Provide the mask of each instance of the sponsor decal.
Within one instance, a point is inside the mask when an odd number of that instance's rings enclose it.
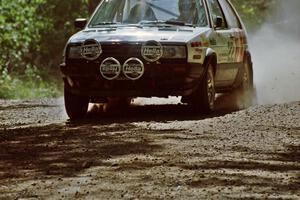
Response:
[[[203,52],[203,49],[201,48],[196,48],[195,51],[196,52],[200,54],[204,53]]]
[[[100,72],[103,78],[108,79],[106,80],[111,80],[115,79],[120,75],[121,71],[121,65],[118,60],[114,59],[116,58],[109,57],[102,61],[101,65],[100,66]]]
[[[147,42],[143,44],[141,51],[142,56],[145,60],[150,62],[154,62],[160,59],[163,55],[163,49],[162,45],[158,42],[156,41],[147,41]]]
[[[136,58],[129,58],[123,65],[123,73],[128,79],[133,80],[137,80],[143,76],[144,72],[144,65],[142,61],[140,59]]]
[[[193,58],[195,60],[199,60],[203,57],[200,55],[194,55]]]
[[[244,33],[238,29],[235,29],[232,34],[233,38],[228,43],[229,48],[228,61],[231,62],[241,62],[243,61],[244,51],[245,50],[244,46],[243,42],[244,43],[243,35]]]
[[[96,60],[102,53],[102,49],[100,43],[95,40],[91,39],[84,41],[81,46],[81,53],[82,57],[88,60]]]
[[[239,51],[238,58],[238,62],[242,62],[244,59],[245,43],[247,43],[246,40],[245,33],[243,31],[239,31]]]

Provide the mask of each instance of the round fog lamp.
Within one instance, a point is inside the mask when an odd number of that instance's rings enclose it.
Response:
[[[142,61],[137,58],[130,58],[124,63],[123,68],[123,73],[128,79],[132,80],[136,80],[142,77],[144,73],[144,65]]]
[[[100,66],[100,72],[103,78],[108,79],[106,80],[111,80],[115,79],[120,75],[121,71],[121,65],[117,59],[110,57],[102,61],[101,65]]]

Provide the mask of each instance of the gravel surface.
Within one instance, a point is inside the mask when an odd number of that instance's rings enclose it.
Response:
[[[107,113],[90,112],[86,120],[74,122],[68,120],[63,108],[63,99],[54,99],[23,101],[0,101],[0,199],[193,199],[300,199],[300,102],[272,105],[262,105],[239,111],[225,104],[230,100],[220,97],[216,113],[205,116],[194,116],[185,105],[178,104],[178,99],[174,98],[162,105],[153,105],[153,102],[160,102],[160,99],[137,99],[131,107],[125,110],[111,110]]]

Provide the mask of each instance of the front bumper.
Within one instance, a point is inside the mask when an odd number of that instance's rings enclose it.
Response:
[[[182,62],[166,63],[149,63],[145,64],[145,74],[139,79],[134,81],[127,79],[122,75],[115,80],[106,80],[101,76],[99,68],[100,64],[99,63],[77,62],[73,62],[68,64],[61,64],[60,67],[65,84],[65,89],[72,93],[92,97],[151,97],[186,96],[191,94],[195,90],[196,90],[202,77],[205,68],[199,64],[187,64]]]

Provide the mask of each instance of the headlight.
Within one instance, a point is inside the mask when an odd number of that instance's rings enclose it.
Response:
[[[185,58],[187,57],[186,52],[186,47],[184,46],[163,46],[163,58]]]
[[[68,54],[68,58],[73,59],[75,59],[82,58],[81,51],[81,46],[71,46],[70,48],[69,46]]]

